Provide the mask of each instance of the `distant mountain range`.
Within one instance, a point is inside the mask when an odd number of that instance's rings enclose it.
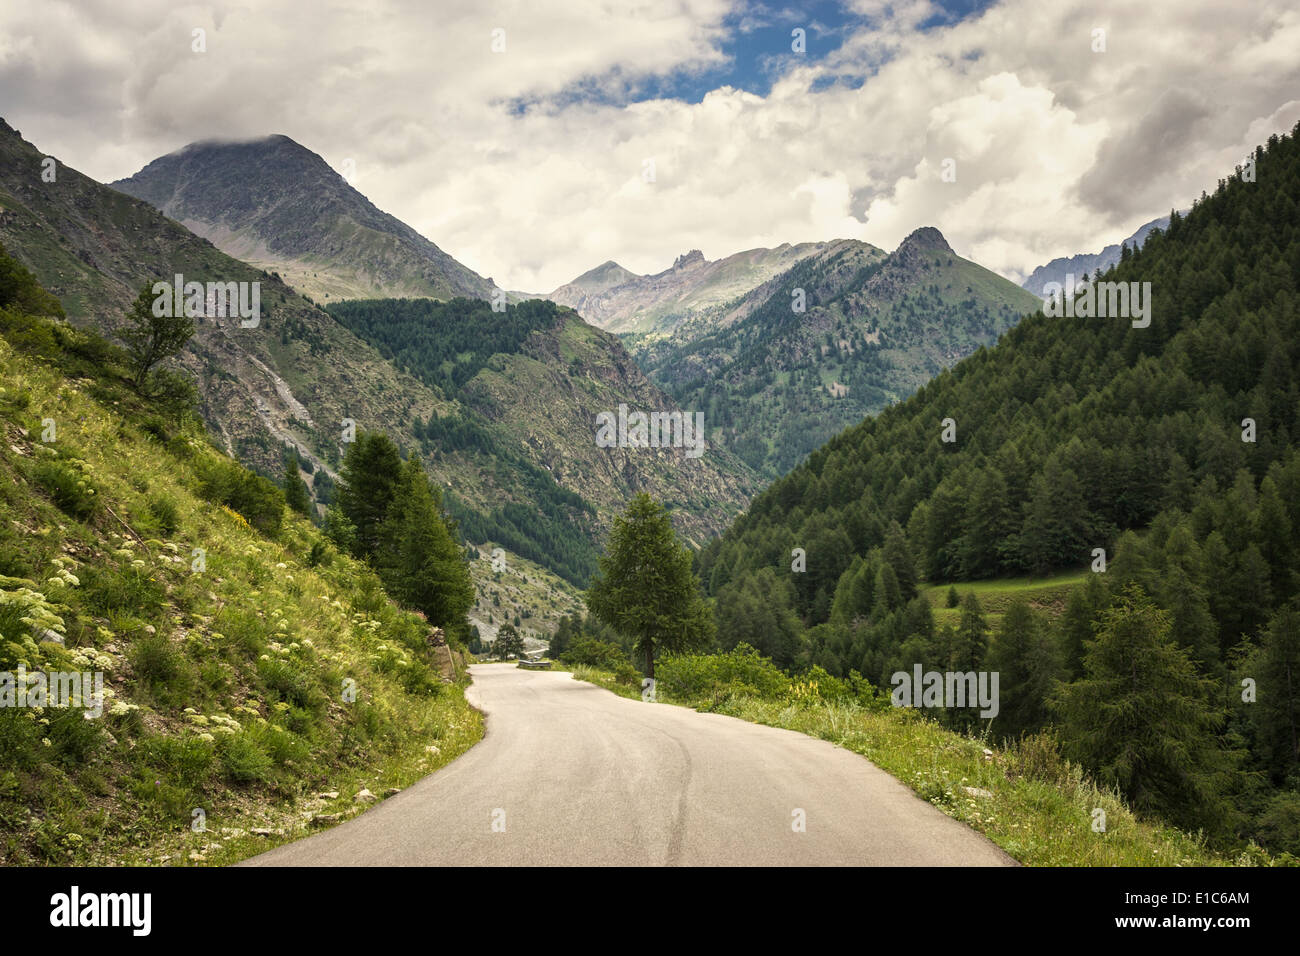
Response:
[[[651,276],[634,276],[610,261],[554,291],[549,297],[573,306],[590,321],[618,331],[650,377],[685,408],[703,410],[712,436],[766,478],[780,476],[840,430],[908,395],[943,368],[988,343],[1040,303],[1013,283],[956,255],[936,228],[914,231],[893,254],[858,240],[839,240],[752,250],[711,262],[695,250],[680,257],[670,270]]]
[[[1023,288],[1036,295],[1042,297],[1046,284],[1056,282],[1065,288],[1067,275],[1071,275],[1077,280],[1085,275],[1092,276],[1099,270],[1104,272],[1120,261],[1121,246],[1127,245],[1132,249],[1140,248],[1154,229],[1167,230],[1170,220],[1168,215],[1146,223],[1121,243],[1108,245],[1098,254],[1080,254],[1069,257],[1059,257],[1035,269],[1022,284]]]
[[[756,477],[734,457],[716,450],[688,462],[680,449],[595,448],[595,416],[624,404],[633,409],[672,411],[677,406],[645,377],[615,337],[589,327],[570,310],[548,303],[532,332],[499,355],[489,357],[469,380],[439,381],[412,356],[389,349],[393,360],[364,338],[264,270],[234,259],[145,202],[98,183],[59,162],[54,183],[41,179],[43,154],[0,120],[0,241],[62,301],[71,321],[113,331],[143,284],[181,272],[187,280],[261,282],[262,319],[256,328],[242,328],[238,320],[200,318],[195,337],[180,359],[199,384],[203,412],[218,442],[251,466],[279,479],[285,445],[294,445],[312,470],[306,477],[318,500],[329,498],[332,476],[346,448],[341,441],[342,419],[353,419],[357,428],[385,431],[406,450],[430,453],[429,473],[448,490],[463,524],[516,552],[584,585],[609,521],[635,491],[648,490],[677,506],[678,529],[695,545],[717,533],[758,488]],[[286,178],[273,168],[224,178],[228,199],[200,183],[184,190],[204,194],[214,208],[253,209],[240,184]],[[448,322],[505,321],[482,300],[459,297],[446,304]],[[475,441],[429,443],[431,422],[449,435],[462,423],[475,432]],[[322,208],[316,212],[318,222],[337,222],[346,214]],[[294,166],[301,157],[301,147],[273,151]],[[338,188],[325,194],[351,209],[351,194]],[[351,248],[340,234],[334,255],[344,262]]]
[[[705,311],[742,296],[826,247],[827,243],[804,243],[797,245],[784,244],[773,249],[759,248],[738,253],[719,260],[708,261],[698,249],[680,255],[671,268],[653,275],[636,275],[611,260],[541,297],[574,308],[591,324],[618,333],[665,333]]]
[[[110,184],[113,188],[146,201],[229,255],[282,276],[289,285],[317,301],[374,297],[490,298],[495,285],[463,265],[406,224],[377,208],[315,153],[282,134],[238,142],[207,141],[194,143],[157,159],[131,177]]]

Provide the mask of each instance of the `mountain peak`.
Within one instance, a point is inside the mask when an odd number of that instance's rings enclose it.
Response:
[[[698,264],[702,264],[706,261],[701,251],[697,249],[692,249],[685,253],[678,256],[673,265],[673,270],[689,267]]]
[[[942,234],[937,228],[930,226],[925,226],[917,229],[907,237],[900,244],[897,251],[901,252],[906,249],[931,250],[953,254],[953,251]]]
[[[490,298],[494,285],[464,266],[408,225],[377,208],[316,152],[280,133],[253,138],[200,140],[155,160],[129,178],[110,184],[113,188],[147,202],[235,257],[280,274],[297,289],[315,298],[429,297],[445,299],[457,296]]]

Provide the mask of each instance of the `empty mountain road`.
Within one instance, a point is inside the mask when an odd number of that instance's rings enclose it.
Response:
[[[457,760],[345,824],[244,861],[250,865],[1013,865],[1014,861],[979,833],[946,816],[864,758],[827,742],[719,715],[626,699],[562,673],[526,671],[507,664],[473,666],[469,700],[487,713],[485,738]],[[794,830],[800,810],[807,830]]]

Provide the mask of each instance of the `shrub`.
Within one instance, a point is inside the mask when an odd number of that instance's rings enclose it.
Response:
[[[1259,818],[1258,827],[1259,841],[1271,851],[1293,854],[1300,854],[1300,794],[1293,791],[1284,791],[1275,795]]]
[[[66,765],[81,765],[92,756],[102,741],[100,720],[86,718],[81,708],[68,707],[64,708],[47,708],[46,715],[50,721],[45,735],[51,742],[52,749],[57,758]]]
[[[680,699],[694,699],[712,697],[722,688],[730,688],[733,694],[740,688],[750,689],[757,696],[776,698],[783,697],[789,686],[789,679],[769,659],[761,657],[753,647],[742,643],[726,654],[700,655],[666,655],[657,665],[656,674],[660,691]]]
[[[624,650],[615,644],[589,638],[582,638],[573,642],[561,657],[562,662],[571,666],[578,665],[585,665],[616,672],[621,664],[630,664],[628,656]]]
[[[147,767],[165,772],[176,783],[188,789],[199,790],[206,784],[215,756],[212,746],[198,735],[186,733],[178,737],[159,735],[145,738],[137,744],[136,752]]]
[[[94,488],[76,466],[66,461],[46,461],[38,463],[32,476],[51,496],[56,505],[69,516],[84,521],[92,518],[99,512],[99,502]]]
[[[267,782],[270,778],[273,764],[271,758],[253,737],[243,731],[222,736],[218,748],[224,775],[233,782],[242,784]]]
[[[289,730],[270,724],[260,724],[248,727],[243,731],[243,735],[252,739],[270,758],[276,765],[280,766],[305,760],[310,754],[310,747],[300,738]]]
[[[118,613],[139,614],[152,618],[165,601],[165,594],[162,588],[146,571],[132,567],[121,569],[111,566],[87,567],[82,576],[82,596],[87,608],[97,615],[108,616]]]
[[[623,684],[635,687],[639,687],[643,675],[627,660],[622,660],[614,667],[614,678],[617,683]]]
[[[1071,777],[1070,765],[1061,754],[1058,737],[1049,729],[1033,734],[1024,734],[1007,751],[1008,774],[1058,785],[1065,782]]]
[[[176,704],[189,699],[194,683],[188,662],[163,634],[147,634],[135,642],[128,654],[128,658],[140,683],[146,686],[154,699],[162,704]]]
[[[155,528],[160,532],[166,535],[172,535],[177,531],[180,525],[178,510],[176,503],[173,499],[165,496],[154,496],[148,500],[148,511]]]
[[[212,627],[228,639],[230,645],[238,649],[250,658],[258,656],[266,649],[266,629],[262,620],[252,611],[228,605],[221,609],[214,619]]]
[[[314,568],[323,566],[328,567],[332,562],[332,554],[328,546],[321,539],[313,542],[309,553],[307,557],[307,563],[308,567]]]
[[[265,686],[282,700],[307,710],[315,710],[324,704],[323,696],[301,670],[287,662],[275,659],[259,660],[257,667],[258,674]]]
[[[208,500],[228,507],[243,517],[252,527],[269,536],[278,534],[283,520],[284,500],[280,490],[269,480],[248,470],[228,459],[211,459],[200,466],[199,494]]]

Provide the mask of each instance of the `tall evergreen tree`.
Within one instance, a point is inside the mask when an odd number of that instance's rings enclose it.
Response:
[[[1086,645],[1094,636],[1094,624],[1109,601],[1109,594],[1102,575],[1090,572],[1083,587],[1072,589],[1067,596],[1065,608],[1059,623],[1064,669],[1068,678],[1075,678],[1083,674],[1083,663]]]
[[[585,602],[593,615],[611,628],[632,638],[634,652],[644,660],[646,676],[653,678],[656,651],[681,651],[708,646],[714,635],[712,611],[702,597],[691,567],[691,554],[677,542],[667,510],[643,492],[633,498],[624,514],[615,518],[607,552],[600,560],[600,570],[588,589]]]
[[[287,458],[284,479],[284,491],[286,504],[290,509],[303,515],[308,515],[311,510],[311,500],[306,486],[300,476],[297,454],[293,452]]]
[[[987,669],[999,674],[999,714],[993,721],[993,731],[1002,737],[1015,738],[1023,732],[1039,730],[1048,719],[1047,701],[1061,672],[1059,649],[1044,622],[1024,601],[1017,599],[1008,606],[989,651]]]
[[[474,593],[467,564],[451,529],[442,516],[440,491],[429,483],[418,457],[412,456],[403,467],[388,510],[377,532],[380,546],[375,556],[375,564],[388,590],[398,601],[422,611],[431,622],[445,628],[461,631],[467,628],[466,614],[473,605]]]
[[[1138,586],[1128,587],[1117,605],[1105,610],[1097,636],[1085,653],[1083,679],[1061,687],[1050,706],[1061,719],[1063,746],[1068,756],[1099,774],[1103,784],[1118,786],[1138,810],[1161,814],[1182,826],[1221,832],[1232,813],[1222,797],[1223,775],[1231,765],[1215,734],[1221,718],[1210,706],[1211,682],[1198,676],[1189,654],[1170,639],[1170,616],[1155,605]]]
[[[375,555],[380,545],[379,529],[392,502],[402,474],[402,461],[397,447],[386,435],[376,432],[361,432],[349,446],[340,470],[341,481],[338,487],[337,500],[340,509],[353,527],[356,552],[361,558]]]
[[[1248,656],[1239,670],[1239,680],[1249,679],[1255,682],[1256,699],[1253,703],[1242,703],[1254,729],[1259,757],[1274,782],[1280,784],[1300,771],[1300,610],[1293,604],[1275,613],[1259,644]]]
[[[503,659],[511,656],[520,657],[524,654],[524,644],[522,636],[514,625],[508,622],[500,626],[493,648],[494,654]]]

